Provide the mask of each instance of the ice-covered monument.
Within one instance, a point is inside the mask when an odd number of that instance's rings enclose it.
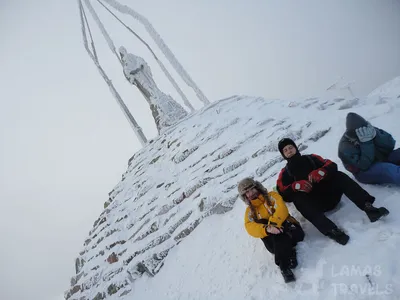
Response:
[[[113,41],[104,24],[97,13],[98,8],[103,10],[118,22],[134,36],[151,54],[171,84],[182,99],[185,106],[193,113],[194,108],[173,77],[146,41],[135,32],[126,22],[121,20],[116,13],[128,15],[141,24],[152,39],[181,78],[195,93],[197,97],[204,105],[208,105],[210,102],[186,71],[149,21],[142,15],[138,13],[133,9],[114,0],[78,0],[83,40],[86,50],[98,69],[101,75],[109,87],[112,94],[116,99],[123,112],[137,136],[142,145],[147,144],[147,139],[138,123],[135,120],[112,81],[101,64],[98,55],[87,12],[92,16],[93,20],[100,30],[109,48],[122,66],[126,78],[139,89],[149,104],[159,132],[186,116],[187,112],[174,99],[160,91],[154,81],[152,74],[148,65],[142,58],[129,53],[123,58],[120,51],[116,49]],[[128,45],[127,41],[123,44]]]
[[[121,46],[119,49],[123,68],[124,75],[129,82],[137,87],[147,101],[149,105],[159,133],[163,131],[165,128],[174,124],[178,121],[187,116],[187,113],[183,107],[179,104],[170,96],[162,92],[157,86],[155,82],[150,68],[143,58],[127,52],[126,48]]]

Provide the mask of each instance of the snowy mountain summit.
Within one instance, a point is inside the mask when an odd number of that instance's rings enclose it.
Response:
[[[400,77],[393,81],[377,89],[367,97],[358,99],[324,98],[267,100],[262,98],[235,96],[215,102],[193,113],[168,129],[132,157],[120,183],[111,191],[104,210],[94,224],[76,260],[76,274],[71,279],[71,286],[65,293],[65,298],[72,300],[130,299],[288,299],[400,299],[400,263],[397,252],[400,247],[400,192],[400,187],[361,185],[377,199],[376,203],[390,209],[391,215],[373,224],[353,203],[343,196],[339,210],[329,214],[330,218],[350,235],[350,242],[344,247],[322,235],[288,203],[289,210],[301,223],[306,234],[305,240],[297,245],[299,265],[294,271],[297,282],[285,284],[272,256],[265,248],[261,240],[250,237],[244,229],[244,204],[238,199],[237,184],[243,177],[252,176],[271,190],[275,186],[278,173],[285,164],[277,148],[278,141],[285,136],[297,142],[302,153],[316,153],[337,163],[340,170],[346,172],[337,156],[338,142],[345,129],[345,117],[350,112],[356,112],[378,127],[385,129],[400,141]]]

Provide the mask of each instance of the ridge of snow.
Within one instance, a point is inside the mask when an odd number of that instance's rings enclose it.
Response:
[[[383,98],[400,98],[400,76],[399,76],[383,84],[377,88],[368,95],[368,97],[373,98],[377,97],[382,99]]]
[[[386,206],[392,213],[383,221],[369,223],[365,214],[343,197],[340,210],[329,214],[331,219],[350,234],[351,241],[344,247],[324,237],[289,204],[289,211],[301,222],[306,234],[305,241],[298,245],[299,267],[294,271],[298,281],[292,286],[284,283],[271,255],[259,240],[248,236],[243,227],[244,204],[237,199],[236,183],[245,176],[253,176],[269,189],[274,187],[278,173],[285,164],[276,146],[281,137],[290,137],[296,141],[303,153],[317,153],[338,163],[339,169],[345,171],[337,157],[337,145],[345,127],[345,119],[348,112],[355,111],[398,138],[400,131],[398,125],[400,98],[391,98],[384,102],[371,102],[366,99],[334,98],[323,98],[268,100],[258,97],[233,96],[210,104],[171,127],[139,151],[129,160],[128,167],[121,180],[110,193],[108,205],[93,226],[76,262],[77,273],[71,280],[71,288],[64,294],[72,300],[137,298],[148,299],[272,299],[276,298],[297,299],[299,295],[312,299],[344,297],[348,299],[364,299],[371,296],[391,299],[400,293],[400,262],[393,255],[400,245],[400,222],[396,220],[395,210],[400,208],[398,187],[363,186],[377,198],[378,205]],[[113,252],[119,261],[110,264],[106,260]]]

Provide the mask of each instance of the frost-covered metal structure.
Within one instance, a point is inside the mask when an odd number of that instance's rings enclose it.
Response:
[[[151,37],[169,61],[176,71],[181,77],[185,83],[193,89],[200,100],[206,105],[210,103],[206,96],[203,93],[197,85],[176,58],[175,56],[152,25],[146,18],[135,11],[133,9],[114,0],[102,0],[121,13],[126,14],[131,16],[142,24]],[[99,2],[101,0],[96,0]]]
[[[180,76],[185,83],[193,89],[199,99],[206,105],[210,103],[203,93],[178,61],[172,52],[152,25],[146,18],[135,11],[131,8],[116,1],[110,0],[78,0],[81,16],[83,33],[85,46],[90,56],[95,63],[117,100],[142,143],[146,139],[132,116],[127,109],[121,98],[107,75],[101,67],[95,49],[94,43],[84,9],[86,8],[99,28],[110,49],[122,65],[124,64],[115,46],[113,41],[92,4],[93,2],[97,2],[121,24],[133,34],[150,52],[166,76],[183,100],[184,105],[193,113],[194,108],[167,69],[148,44],[135,32],[120,19],[113,11],[117,11],[120,13],[129,15],[142,24],[151,37]],[[172,98],[162,97],[168,104],[163,105],[169,107],[173,106],[180,110],[174,115],[181,115],[181,105],[176,106],[177,102],[171,102]],[[86,28],[90,35],[92,49],[90,50],[88,45]],[[149,101],[148,97],[144,97]]]
[[[90,57],[98,69],[101,75],[109,87],[109,88],[127,119],[134,131],[138,139],[142,146],[143,146],[147,143],[147,139],[143,132],[141,128],[132,115],[118,92],[114,86],[112,82],[100,64],[97,54],[96,49],[85,11],[84,10],[81,0],[78,0],[79,10],[80,14],[81,26],[82,33],[84,45]],[[91,42],[89,47],[88,36]]]

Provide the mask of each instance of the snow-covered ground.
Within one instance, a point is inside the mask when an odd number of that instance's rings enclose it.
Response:
[[[294,273],[297,279],[295,283],[285,284],[269,253],[260,240],[248,236],[243,225],[245,205],[237,197],[236,183],[245,176],[253,176],[271,190],[275,186],[278,172],[284,165],[277,148],[278,139],[289,136],[296,141],[304,153],[316,153],[337,162],[340,170],[345,171],[337,156],[338,142],[345,128],[345,119],[348,112],[357,112],[375,125],[392,133],[395,139],[400,140],[400,79],[396,79],[362,99],[324,98],[267,100],[262,98],[236,96],[218,101],[192,114],[157,138],[132,157],[122,180],[110,194],[110,203],[95,223],[77,259],[77,274],[71,279],[71,287],[66,293],[70,299],[228,299],[315,299],[400,299],[400,263],[396,251],[400,246],[400,223],[395,212],[400,211],[400,187],[363,185],[377,199],[376,204],[386,206],[392,213],[383,220],[373,223],[344,196],[339,210],[330,213],[331,219],[350,234],[350,241],[346,246],[342,246],[323,236],[289,205],[289,211],[301,221],[307,237],[298,247],[299,265]]]

